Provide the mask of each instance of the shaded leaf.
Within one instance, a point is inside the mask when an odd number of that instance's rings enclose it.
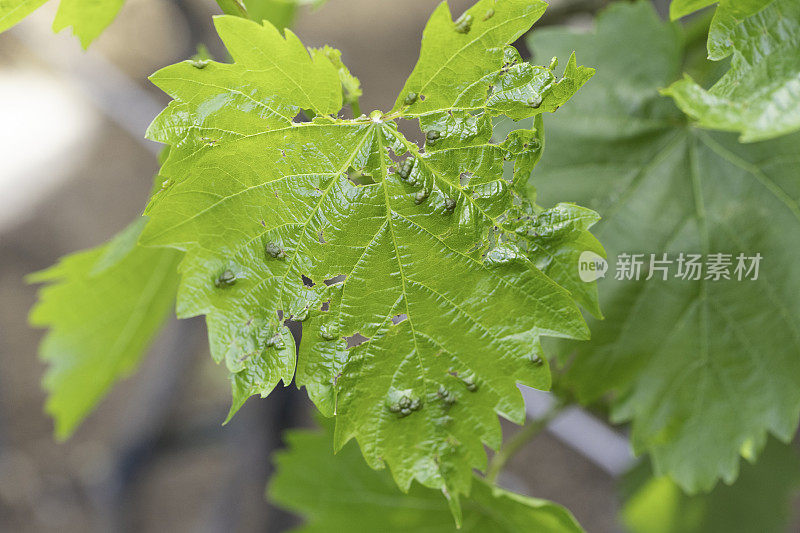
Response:
[[[326,431],[293,430],[285,434],[289,449],[275,455],[277,471],[271,480],[268,493],[271,500],[307,518],[307,523],[297,530],[309,533],[314,532],[347,531],[356,533],[425,531],[431,533],[482,531],[505,532],[534,531],[538,533],[562,533],[583,531],[567,509],[548,501],[527,497],[497,488],[476,477],[470,498],[464,500],[463,527],[456,530],[447,505],[436,491],[414,484],[406,494],[399,491],[387,473],[374,471],[367,467],[354,445],[347,446],[334,456],[331,448],[332,424],[325,424]]]
[[[800,283],[800,249],[792,244],[800,241],[800,193],[798,135],[752,145],[740,145],[731,134],[713,134],[691,127],[668,99],[659,96],[658,90],[680,73],[684,52],[678,26],[662,24],[649,4],[614,6],[599,17],[595,32],[580,35],[565,29],[541,30],[529,41],[535,53],[547,56],[574,49],[598,65],[598,77],[548,123],[548,157],[536,168],[535,181],[541,202],[570,200],[583,203],[604,217],[596,226],[611,263],[608,277],[597,283],[606,318],[605,322],[591,321],[592,342],[559,345],[563,362],[574,356],[565,379],[584,402],[596,401],[613,392],[612,415],[615,421],[633,421],[632,442],[637,453],[650,452],[658,475],[668,474],[688,491],[709,490],[719,478],[731,483],[737,476],[740,454],[757,455],[770,432],[787,442],[794,434],[800,413],[800,301],[795,297]],[[677,264],[673,263],[669,279],[661,282],[660,274],[646,281],[647,263],[640,281],[613,280],[620,253],[668,255],[675,262],[680,253],[732,253],[731,280],[676,280]],[[762,255],[758,280],[737,281],[734,270],[737,254]],[[618,51],[623,47],[648,51],[648,61]]]
[[[669,12],[671,20],[676,20],[709,6],[718,2],[718,0],[673,0],[670,4],[670,10]]]
[[[739,477],[733,485],[720,485],[708,494],[689,496],[683,493],[679,487],[666,477],[653,477],[646,463],[642,463],[626,476],[623,485],[624,505],[621,517],[631,533],[729,533],[735,531],[756,531],[766,533],[781,533],[788,530],[791,514],[791,502],[800,487],[800,459],[794,447],[785,445],[771,439],[756,464],[745,464]]]

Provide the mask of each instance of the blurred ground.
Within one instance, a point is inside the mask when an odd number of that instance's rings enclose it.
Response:
[[[37,49],[36,40],[47,39],[75,48],[75,39],[49,33],[54,5],[18,30],[0,36],[0,118],[5,132],[0,137],[0,183],[4,191],[0,220],[0,531],[75,531],[282,531],[293,519],[264,502],[263,491],[270,471],[269,453],[280,441],[273,428],[308,423],[304,395],[278,391],[267,400],[251,400],[228,427],[219,426],[230,404],[225,372],[212,364],[205,345],[203,324],[197,321],[171,322],[140,372],[120,385],[67,443],[53,442],[50,421],[41,413],[44,397],[39,385],[44,368],[35,355],[42,332],[29,329],[25,317],[35,299],[35,289],[23,283],[24,275],[48,266],[68,252],[101,243],[140,213],[157,165],[151,147],[107,117],[67,73],[59,69],[51,47]],[[345,61],[364,84],[363,110],[388,109],[416,59],[422,27],[436,1],[332,0],[317,13],[303,13],[294,30],[309,45],[331,44],[343,50]],[[199,1],[129,0],[119,18],[91,49],[117,67],[163,106],[167,100],[147,85],[145,76],[160,67],[191,55],[197,38],[207,39],[213,52],[222,52],[219,43],[209,38],[212,4]],[[504,481],[533,495],[563,503],[591,532],[616,532],[614,486],[608,475],[545,433],[515,458]],[[450,1],[457,15],[470,1]]]

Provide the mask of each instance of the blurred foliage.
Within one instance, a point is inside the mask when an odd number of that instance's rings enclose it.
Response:
[[[653,477],[648,464],[645,460],[627,474],[621,485],[621,495],[624,502],[621,518],[631,533],[724,533],[741,532],[782,533],[788,530],[792,500],[800,488],[800,457],[795,446],[783,444],[772,438],[755,464],[745,463],[734,485],[719,485],[709,493],[692,496],[684,494],[678,486],[666,477]]]

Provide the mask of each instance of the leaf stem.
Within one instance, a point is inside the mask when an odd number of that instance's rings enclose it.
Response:
[[[555,401],[545,414],[538,418],[529,422],[508,441],[492,458],[487,469],[486,477],[487,481],[494,484],[498,476],[510,459],[526,444],[547,427],[552,420],[566,407],[566,403],[560,399]]]

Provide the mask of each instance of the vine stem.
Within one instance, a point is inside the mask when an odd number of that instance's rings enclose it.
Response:
[[[531,421],[527,424],[510,439],[492,458],[487,469],[486,478],[490,483],[494,484],[498,476],[512,457],[523,447],[549,425],[550,422],[563,411],[567,404],[561,400],[557,400],[548,410],[544,415],[537,419]]]

